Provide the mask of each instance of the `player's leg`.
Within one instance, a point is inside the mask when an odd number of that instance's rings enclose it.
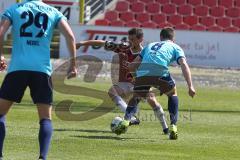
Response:
[[[137,111],[137,107],[141,99],[142,98],[146,98],[149,92],[150,86],[135,86],[134,89],[133,97],[129,100],[128,104],[124,118],[126,120],[130,120],[134,115]]]
[[[6,131],[5,121],[5,117],[13,103],[14,102],[3,99],[0,98],[0,158],[3,157],[3,145],[5,137]]]
[[[109,96],[116,105],[121,111],[125,113],[127,106],[127,104],[122,97],[124,95],[124,91],[121,87],[116,84],[117,85],[114,85],[110,88],[108,92]]]
[[[126,112],[127,104],[125,100],[126,99],[131,95],[132,95],[133,91],[133,84],[128,82],[118,82],[118,83],[114,85],[110,88],[108,93],[109,95],[112,99],[115,104],[119,107],[121,111],[125,113]],[[136,117],[137,111],[138,113],[138,107],[135,111],[134,116],[133,115],[130,121],[130,125],[138,125],[140,124],[140,120]]]
[[[39,125],[40,125],[38,138],[39,142],[40,151],[39,155],[39,159],[41,159],[45,160],[47,157],[48,152],[51,140],[53,130],[51,118],[51,112],[52,108],[51,105],[53,100],[52,83],[51,77],[46,74],[38,72],[31,72],[31,78],[29,82],[30,93],[33,101],[37,106],[39,118]]]
[[[163,133],[166,134],[168,133],[168,126],[166,120],[164,111],[162,107],[158,102],[156,98],[154,93],[152,92],[150,92],[147,97],[147,101],[152,108],[156,117],[157,117],[160,122],[160,125],[161,123],[163,129]]]
[[[137,111],[137,106],[141,99],[138,95],[134,93],[133,96],[129,101],[125,114],[124,119],[129,121],[133,118]]]
[[[169,111],[171,124],[177,125],[175,124],[177,124],[178,116],[178,98],[177,94],[176,87],[174,87],[173,91],[167,95],[168,97],[168,109]]]
[[[168,108],[170,116],[170,120],[171,122],[169,138],[174,140],[178,138],[177,128],[178,112],[178,98],[176,89],[176,85],[173,90],[167,94],[168,98]]]
[[[39,124],[40,126],[38,138],[39,140],[40,150],[40,154],[39,159],[43,159],[45,160],[47,156],[51,140],[53,130],[51,118],[51,113],[52,109],[51,105],[45,104],[37,104],[38,113],[39,117]]]
[[[13,103],[13,102],[17,102],[20,103],[23,96],[25,90],[27,86],[26,82],[27,80],[27,76],[25,73],[21,72],[10,72],[12,73],[8,73],[4,79],[0,91],[0,157],[2,157],[4,139],[5,139],[6,130],[5,123],[5,117]]]
[[[170,125],[171,123],[170,129],[170,133],[169,138],[172,139],[176,139],[178,138],[177,129],[178,111],[178,99],[176,87],[175,82],[171,76],[170,74],[168,77],[164,77],[159,81],[165,84],[159,87],[160,91],[168,96],[168,109],[170,117]]]

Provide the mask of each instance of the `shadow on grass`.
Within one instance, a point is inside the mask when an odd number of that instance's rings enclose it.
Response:
[[[96,133],[113,133],[111,131],[105,130],[93,130],[87,129],[89,130],[83,129],[54,129],[54,131],[61,132],[69,132],[67,131],[81,132]]]
[[[146,138],[129,138],[123,137],[125,138],[115,135],[117,136],[79,136],[81,135],[77,136],[75,135],[70,137],[78,138],[93,139],[108,140],[123,140],[121,141],[128,140],[142,140]]]
[[[120,140],[133,139],[131,138],[124,138],[117,136],[72,136],[70,137],[78,138],[93,139],[108,140],[108,139],[111,140]]]

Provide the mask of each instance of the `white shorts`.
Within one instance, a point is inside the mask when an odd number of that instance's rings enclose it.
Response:
[[[128,96],[133,93],[133,91],[134,85],[132,83],[128,82],[119,82],[115,84],[112,86],[116,86],[120,88],[125,96]]]

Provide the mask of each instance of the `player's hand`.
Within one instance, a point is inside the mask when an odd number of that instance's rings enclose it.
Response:
[[[195,96],[196,92],[194,88],[195,87],[189,87],[189,91],[188,92],[189,96],[191,96],[193,98]]]
[[[70,67],[70,68],[67,74],[67,79],[69,79],[73,78],[77,76],[77,71],[76,67]]]
[[[78,49],[82,46],[81,42],[74,44],[76,45],[76,49]]]
[[[0,71],[2,71],[6,69],[7,67],[7,66],[4,56],[1,56],[0,59]]]
[[[113,51],[117,49],[118,47],[118,45],[114,42],[110,41],[106,41],[104,45],[104,49],[108,51]]]

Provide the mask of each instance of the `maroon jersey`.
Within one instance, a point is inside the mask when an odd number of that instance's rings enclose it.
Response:
[[[117,81],[122,82],[132,82],[132,76],[129,71],[128,67],[128,63],[134,62],[132,61],[140,54],[135,53],[134,55],[131,49],[123,50],[116,49],[114,52],[118,53],[119,57],[119,80]]]

